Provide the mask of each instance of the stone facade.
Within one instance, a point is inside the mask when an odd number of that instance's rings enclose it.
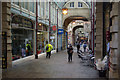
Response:
[[[110,16],[112,20],[112,25],[110,29],[110,31],[112,34],[112,41],[110,43],[111,50],[110,57],[110,66],[109,77],[112,78],[118,78],[120,74],[119,75],[118,69],[119,71],[118,65],[120,64],[119,61],[119,55],[120,53],[119,48],[120,50],[119,46],[120,48],[119,43],[120,45],[119,39],[120,41],[119,36],[119,27],[120,29],[119,22],[119,16],[120,14],[118,12],[120,6],[118,2],[114,2],[113,4],[112,2],[112,11],[110,12]]]
[[[1,69],[2,65],[2,41],[1,43],[2,39],[2,17],[1,19],[2,15],[2,2],[0,0],[0,80],[2,77],[2,67]]]
[[[106,49],[103,49],[103,44],[105,47],[107,42],[109,42],[103,39],[106,39],[106,33],[105,33],[108,29],[110,26],[110,32],[112,35],[112,40],[110,42],[110,54],[109,61],[110,59],[109,72],[109,78],[120,78],[120,53],[119,49],[120,51],[120,22],[119,24],[120,18],[120,12],[119,8],[120,6],[120,2],[112,2],[108,5],[110,9],[110,11],[109,13],[109,8],[108,10],[106,9],[102,9],[105,7],[103,7],[104,5],[103,4],[107,5],[105,4],[107,3],[102,3],[103,2],[99,3],[96,3],[96,39],[95,44],[96,42],[96,49],[95,47],[96,52],[95,55],[96,59],[100,58],[102,59],[105,53],[103,55],[103,52],[106,52]],[[104,35],[103,33],[103,25],[105,30]],[[104,45],[104,41],[106,41],[105,43]],[[111,22],[110,20],[111,18]],[[110,14],[110,17],[109,15]]]
[[[2,5],[2,30],[3,32],[7,32],[7,67],[12,67],[12,51],[11,42],[12,44],[11,35],[11,28],[10,24],[11,10],[11,3],[3,2]]]
[[[96,50],[95,54],[96,60],[100,58],[102,58],[102,54],[103,48],[102,50],[103,42],[103,36],[102,38],[103,34],[103,6],[102,8],[103,4],[104,3],[98,3],[100,2],[96,3],[96,9],[97,7],[96,12],[96,40],[95,41],[96,45],[95,52]]]

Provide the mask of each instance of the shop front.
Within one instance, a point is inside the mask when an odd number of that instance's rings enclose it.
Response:
[[[64,32],[64,30],[62,29],[58,29],[58,51],[62,50],[62,35]]]
[[[37,50],[38,54],[45,52],[45,49],[46,41],[48,41],[48,27],[45,25],[41,23],[40,22],[38,26],[37,39]]]
[[[22,58],[28,56],[33,55],[33,42],[34,40],[33,35],[34,29],[33,28],[34,24],[33,26],[33,21],[29,19],[19,15],[16,15],[12,17],[12,23],[11,21],[12,28],[11,26],[12,40],[12,60],[14,60]]]
[[[50,30],[50,43],[53,47],[54,51],[57,47],[57,33],[56,29],[57,31],[56,25],[53,25]]]

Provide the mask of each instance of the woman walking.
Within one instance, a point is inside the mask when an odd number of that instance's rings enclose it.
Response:
[[[68,62],[72,62],[73,49],[72,45],[71,45],[67,48],[68,50]]]

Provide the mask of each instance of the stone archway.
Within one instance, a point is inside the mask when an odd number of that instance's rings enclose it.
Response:
[[[85,17],[81,16],[71,16],[67,18],[66,18],[63,24],[64,33],[62,39],[63,47],[62,45],[63,49],[66,49],[66,44],[67,46],[66,39],[67,41],[66,34],[68,25],[73,21],[77,20],[88,21],[90,20]],[[79,28],[80,25],[76,26]],[[74,37],[74,33],[72,36]],[[73,42],[72,44],[74,44]]]
[[[75,40],[76,36],[75,35],[75,31],[80,28],[81,28],[85,27],[81,25],[78,25],[74,27],[72,31],[72,45],[76,46],[75,45]]]
[[[64,50],[66,45],[66,40],[67,38],[66,37],[67,27],[71,21],[72,22],[74,20],[78,20],[89,21],[90,19],[90,8],[88,4],[85,4],[87,3],[83,0],[79,0],[73,1],[75,0],[70,0],[67,2],[66,3],[63,7],[68,9],[68,12],[65,16],[64,14],[62,20],[63,18],[62,22],[64,31],[63,37],[62,35],[62,41],[63,45],[62,46]],[[82,7],[78,7],[78,2],[80,2],[84,5]],[[74,2],[75,6],[71,8],[70,5],[71,2]]]

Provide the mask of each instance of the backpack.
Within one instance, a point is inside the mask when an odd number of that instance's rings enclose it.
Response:
[[[83,47],[86,48],[87,46],[88,45],[84,44]]]
[[[46,50],[50,49],[49,48],[47,44]]]

